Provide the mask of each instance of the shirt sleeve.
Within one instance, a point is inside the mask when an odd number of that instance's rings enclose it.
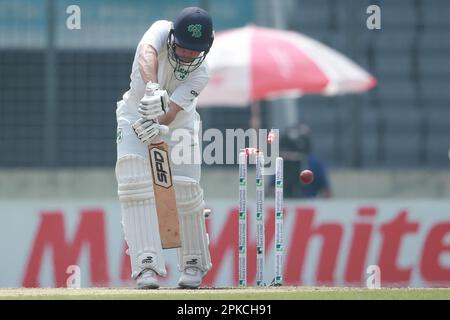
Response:
[[[208,83],[209,77],[206,73],[205,75],[199,75],[188,80],[183,83],[176,88],[170,98],[170,100],[180,106],[184,111],[189,112],[195,107],[198,96]]]
[[[152,24],[150,28],[146,32],[140,41],[139,46],[143,44],[150,44],[157,52],[159,54],[161,50],[165,47],[168,35],[171,27],[171,23],[166,20],[159,20]]]

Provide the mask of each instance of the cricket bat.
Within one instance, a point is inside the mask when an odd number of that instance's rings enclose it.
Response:
[[[169,158],[169,149],[167,143],[161,141],[153,143],[148,146],[153,180],[154,195],[159,225],[160,237],[163,250],[164,249],[177,248],[181,247],[181,243],[179,227],[178,212],[176,204],[176,199],[175,190],[173,185],[172,176]],[[160,126],[168,129],[166,126]]]

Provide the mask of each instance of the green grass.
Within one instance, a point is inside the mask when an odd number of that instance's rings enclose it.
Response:
[[[119,288],[95,288],[73,289],[27,289],[23,288],[13,289],[0,289],[0,300],[4,299],[67,300],[77,299],[88,300],[125,300],[129,299],[171,300],[253,300],[299,300],[303,299],[312,300],[342,300],[346,299],[357,300],[375,299],[390,300],[406,300],[441,299],[450,300],[450,289],[412,289],[408,288],[400,289],[378,289],[374,290],[351,288],[305,287],[279,287],[277,288],[238,288],[183,290],[164,288],[157,290],[139,290]]]

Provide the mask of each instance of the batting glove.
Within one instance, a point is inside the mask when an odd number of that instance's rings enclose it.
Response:
[[[138,108],[138,112],[142,115],[143,118],[150,120],[156,119],[167,112],[170,101],[167,91],[158,89],[152,92],[154,93],[151,95],[146,94],[141,100]]]
[[[154,120],[144,119],[146,118],[141,118],[135,122],[132,126],[133,129],[140,141],[145,144],[150,144],[160,133],[160,125],[156,122]]]

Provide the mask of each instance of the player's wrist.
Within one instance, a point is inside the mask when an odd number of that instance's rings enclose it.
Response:
[[[146,85],[146,94],[153,95],[153,94],[156,90],[160,90],[160,85],[156,82],[149,81]]]

